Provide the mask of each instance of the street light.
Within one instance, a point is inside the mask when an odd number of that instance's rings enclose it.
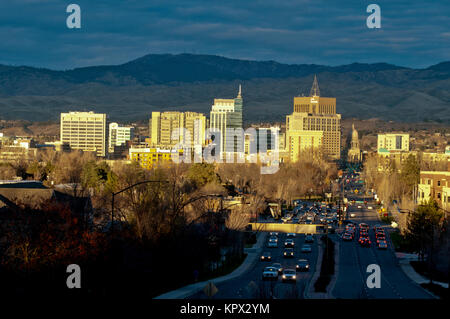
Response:
[[[136,183],[121,190],[117,192],[113,192],[112,194],[111,209],[111,230],[110,228],[111,234],[113,234],[114,220],[114,202],[115,196],[125,191],[135,187],[142,184],[153,183],[168,183],[168,181],[156,180],[146,180],[148,181],[143,181]]]

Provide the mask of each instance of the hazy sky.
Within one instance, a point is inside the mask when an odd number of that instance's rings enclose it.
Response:
[[[225,0],[219,1],[179,0],[5,0],[0,2],[0,64],[25,65],[62,69],[103,64],[120,64],[150,53],[191,53],[214,54],[228,57],[258,60],[273,60],[286,63],[337,65],[359,62],[384,62],[411,67],[423,67],[450,60],[450,0],[423,1],[409,0],[338,0]],[[66,8],[71,2],[80,5],[82,16],[82,29],[68,29],[66,25]],[[366,27],[367,5],[376,2],[381,8],[381,29],[370,29]]]

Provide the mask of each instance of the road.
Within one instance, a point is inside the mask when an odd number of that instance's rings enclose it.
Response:
[[[255,299],[253,298],[262,299],[270,298],[270,295],[278,299],[282,299],[303,298],[304,289],[306,285],[310,280],[316,268],[317,253],[318,253],[317,241],[320,235],[314,235],[314,241],[311,253],[301,253],[299,248],[304,244],[305,234],[297,234],[295,238],[295,246],[294,248],[295,254],[294,258],[287,258],[283,257],[284,243],[287,234],[279,233],[278,240],[278,248],[264,248],[263,251],[271,251],[272,261],[268,262],[258,260],[256,264],[243,275],[239,277],[217,285],[218,292],[212,299]],[[278,281],[263,281],[261,277],[264,268],[270,266],[274,263],[281,263],[284,269],[290,268],[295,269],[296,261],[301,258],[308,259],[310,264],[310,268],[309,272],[297,272],[297,283],[285,283],[281,282],[281,276],[279,276]],[[203,292],[199,292],[189,297],[189,299],[204,299],[208,298]]]
[[[372,227],[377,224],[381,224],[378,218],[375,210],[368,210],[364,205],[360,204],[362,208],[358,210],[357,205],[353,206],[349,206],[349,213],[355,213],[357,216],[349,219],[358,223],[364,222],[371,226],[370,233],[371,247],[361,247],[357,241],[358,233],[354,240],[350,242],[342,241],[336,234],[334,239],[339,240],[339,274],[334,288],[332,293],[335,298],[356,299],[364,298],[373,299],[428,299],[432,297],[422,288],[410,280],[404,273],[399,266],[395,257],[393,247],[389,237],[389,232],[393,230],[388,226],[386,226],[386,237],[388,244],[388,250],[379,250],[376,246],[375,236]],[[367,277],[371,274],[366,272],[367,268],[371,264],[376,264],[380,266],[381,272],[381,288],[368,288],[366,284]]]

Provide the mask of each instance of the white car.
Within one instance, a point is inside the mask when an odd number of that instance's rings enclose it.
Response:
[[[292,269],[285,269],[283,272],[282,277],[282,281],[296,281],[296,270]]]
[[[350,216],[351,217],[353,218],[357,216],[356,215],[355,213],[351,213]]]
[[[367,209],[372,210],[374,208],[372,206],[368,206]]]
[[[296,233],[287,233],[287,238],[289,238],[296,237]]]
[[[274,267],[265,267],[263,271],[262,277],[263,281],[265,279],[278,279],[278,269]]]
[[[270,232],[269,235],[272,236],[277,236],[280,234],[277,232]]]

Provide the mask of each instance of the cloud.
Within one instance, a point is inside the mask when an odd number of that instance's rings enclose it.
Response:
[[[377,1],[381,8],[382,28],[377,30],[366,28],[366,7],[372,1],[288,0],[221,1],[183,0],[154,0],[150,1],[130,0],[74,0],[82,9],[82,30],[68,30],[65,25],[67,3],[59,0],[12,0],[0,3],[0,52],[0,64],[20,64],[63,69],[99,64],[114,64],[123,63],[147,53],[200,53],[259,60],[274,60],[287,63],[310,63],[336,65],[357,62],[385,62],[414,67],[423,67],[446,60],[450,60],[448,17],[450,13],[450,3],[444,0],[425,3],[421,1],[385,0]],[[430,56],[430,50],[436,53]]]

